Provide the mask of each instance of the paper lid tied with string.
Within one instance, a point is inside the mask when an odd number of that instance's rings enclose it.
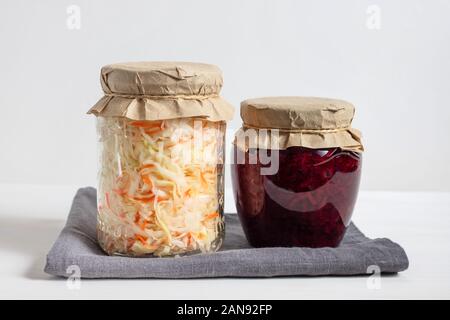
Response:
[[[315,149],[339,147],[345,150],[360,152],[364,151],[360,131],[351,127],[355,109],[351,103],[342,100],[313,97],[266,97],[246,100],[241,103],[241,117],[243,121],[243,127],[237,131],[234,143],[240,148],[246,150],[251,148],[270,149],[278,149],[282,150],[294,146],[298,146]],[[257,135],[249,134],[248,130],[260,131],[267,128],[269,132],[277,130],[277,135],[269,135],[270,139],[263,139]]]
[[[87,112],[96,116],[109,117],[123,117],[133,120],[161,120],[191,117],[198,117],[213,121],[223,121],[232,119],[234,108],[219,95],[223,84],[222,71],[216,66],[208,64],[187,62],[130,62],[113,64],[105,66],[101,69],[101,85],[105,95]]]

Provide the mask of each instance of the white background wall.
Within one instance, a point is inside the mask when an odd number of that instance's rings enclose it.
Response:
[[[364,162],[362,188],[381,190],[450,190],[450,0],[389,0],[295,1],[281,0],[263,1],[259,0],[125,1],[60,1],[2,0],[0,4],[0,183],[63,184],[94,185],[96,177],[96,140],[93,117],[84,113],[101,96],[99,73],[101,66],[109,63],[133,60],[187,60],[214,63],[222,68],[225,78],[223,96],[236,106],[245,98],[272,95],[310,95],[342,98],[352,102],[358,107],[354,126],[363,131],[366,150]],[[67,7],[77,5],[81,11],[81,29],[70,30],[67,26]],[[380,10],[380,29],[376,29],[376,12],[368,10],[372,4]],[[231,125],[234,130],[241,124],[238,113]]]

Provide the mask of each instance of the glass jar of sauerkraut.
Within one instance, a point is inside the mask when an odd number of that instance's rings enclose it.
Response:
[[[149,256],[173,256],[192,253],[217,251],[223,242],[224,232],[223,207],[223,194],[224,146],[226,121],[232,118],[233,108],[218,95],[222,86],[221,72],[217,67],[205,64],[174,62],[142,62],[109,65],[102,68],[101,81],[105,96],[89,111],[97,116],[97,128],[100,144],[100,163],[97,199],[98,203],[98,220],[97,229],[99,245],[110,255]]]
[[[237,210],[249,243],[256,247],[290,247],[294,246],[307,247],[335,247],[339,245],[350,222],[357,196],[360,180],[363,148],[359,131],[350,127],[355,108],[350,103],[340,100],[320,98],[294,97],[273,97],[245,100],[241,105],[241,115],[245,125],[236,134],[231,173]]]

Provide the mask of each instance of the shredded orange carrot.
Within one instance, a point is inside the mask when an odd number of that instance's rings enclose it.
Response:
[[[189,189],[185,191],[184,196],[186,197],[190,197],[192,193],[192,189],[190,187]]]
[[[215,218],[219,216],[219,213],[218,212],[214,212],[212,213],[211,213],[205,216],[204,220],[207,221],[205,220],[209,220]]]
[[[139,127],[143,127],[143,128],[148,126],[149,124],[149,122],[145,121],[133,121],[129,123],[130,126]]]
[[[137,234],[135,234],[136,241],[137,240],[141,242],[141,243],[145,245],[148,239],[148,237]]]
[[[153,184],[149,176],[147,175],[143,175],[142,178],[143,182],[149,186],[151,189],[153,186]]]
[[[165,195],[166,196],[158,196],[158,201],[170,200],[168,199],[170,199],[169,196]]]
[[[138,227],[139,226],[141,230],[145,230],[147,226],[150,222],[146,220],[144,220],[140,223],[138,223]]]
[[[177,145],[177,143],[173,142],[168,142],[170,143],[165,143],[164,147],[165,146],[167,148],[171,148]]]
[[[163,125],[163,123],[159,121],[132,121],[128,124],[135,127],[144,128],[161,128]]]
[[[127,248],[128,250],[132,247],[136,240],[133,238],[128,238],[127,241]]]
[[[154,195],[152,193],[151,195],[145,196],[130,196],[128,197],[134,200],[144,202],[148,202],[154,199]]]
[[[208,184],[205,178],[204,177],[202,171],[200,174],[200,179],[203,186],[207,186]]]
[[[150,163],[151,164],[146,164],[142,165],[139,169],[139,171],[142,171],[144,169],[150,169],[155,167],[155,165]]]
[[[134,218],[134,223],[137,223],[140,219],[141,215],[140,217],[140,212],[138,211],[136,211]]]
[[[111,208],[110,204],[109,193],[107,192],[105,192],[105,199],[107,208],[111,209],[109,208]]]
[[[147,134],[151,135],[158,132],[162,131],[163,130],[159,127],[155,127],[153,128],[146,129],[143,131]]]
[[[117,195],[122,196],[126,194],[126,191],[122,189],[113,189],[113,193],[114,191]]]
[[[142,197],[153,196],[153,192],[150,190],[145,190],[147,191],[142,190],[142,188],[138,190],[138,197]]]

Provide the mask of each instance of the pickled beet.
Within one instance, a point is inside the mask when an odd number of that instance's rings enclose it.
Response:
[[[256,247],[277,246],[336,247],[341,242],[351,218],[358,191],[361,171],[361,154],[336,148],[326,149],[309,149],[301,147],[292,147],[279,151],[279,169],[274,175],[261,175],[260,170],[264,166],[258,160],[256,164],[250,164],[248,151],[245,155],[245,164],[233,164],[231,169],[236,207],[245,233],[250,244]],[[242,151],[235,147],[234,154],[236,163],[237,153]]]

